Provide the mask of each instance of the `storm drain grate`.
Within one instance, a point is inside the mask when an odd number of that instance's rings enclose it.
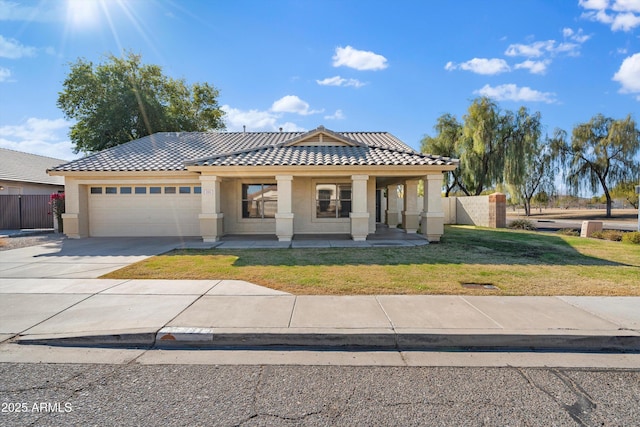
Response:
[[[461,286],[465,288],[472,289],[481,289],[494,290],[498,290],[500,289],[496,286],[490,283],[461,283]]]

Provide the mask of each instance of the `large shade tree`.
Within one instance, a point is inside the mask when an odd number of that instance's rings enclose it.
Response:
[[[558,133],[552,144],[553,152],[565,170],[565,177],[569,186],[575,191],[585,187],[594,192],[602,188],[606,201],[606,217],[612,217],[612,188],[621,182],[637,180],[640,175],[640,163],[637,158],[640,151],[640,132],[631,116],[618,120],[598,114],[588,122],[576,125],[573,131],[569,142],[566,133]]]
[[[160,66],[142,64],[140,55],[129,52],[122,57],[109,55],[104,63],[95,65],[85,59],[79,59],[70,66],[70,71],[63,84],[63,89],[59,94],[57,104],[67,118],[75,120],[75,124],[71,127],[70,136],[75,152],[92,153],[161,131],[205,131],[224,128],[223,113],[217,102],[219,91],[207,83],[187,84],[183,79],[175,79],[165,76]]]
[[[473,100],[461,124],[453,115],[443,114],[435,124],[436,137],[425,136],[421,142],[422,152],[458,158],[461,160],[459,169],[451,173],[445,180],[447,195],[457,187],[467,195],[480,195],[486,189],[503,184],[519,187],[524,185],[529,178],[529,171],[534,158],[540,150],[541,119],[539,113],[530,114],[526,108],[520,108],[516,113],[500,110],[495,102],[486,97]]]

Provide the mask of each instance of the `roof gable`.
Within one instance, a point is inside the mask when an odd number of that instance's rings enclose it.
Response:
[[[341,146],[362,147],[364,144],[338,133],[328,130],[323,126],[319,126],[318,128],[293,138],[281,145],[285,147],[298,146]]]

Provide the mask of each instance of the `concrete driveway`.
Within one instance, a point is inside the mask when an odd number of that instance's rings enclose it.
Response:
[[[60,241],[34,246],[0,252],[0,278],[77,278],[84,279],[95,278],[128,265],[150,257],[196,241],[177,238],[86,238],[84,239],[64,239]]]

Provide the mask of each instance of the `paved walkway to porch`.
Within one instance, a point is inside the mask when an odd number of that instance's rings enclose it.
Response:
[[[328,248],[332,247],[343,248],[397,247],[405,247],[420,246],[429,244],[428,240],[420,234],[414,233],[408,234],[402,229],[392,228],[378,223],[375,233],[368,236],[366,241],[353,241],[349,234],[295,234],[291,242],[279,242],[276,235],[224,235],[219,242],[186,242],[184,248],[208,248],[231,249],[258,249],[281,248]]]

